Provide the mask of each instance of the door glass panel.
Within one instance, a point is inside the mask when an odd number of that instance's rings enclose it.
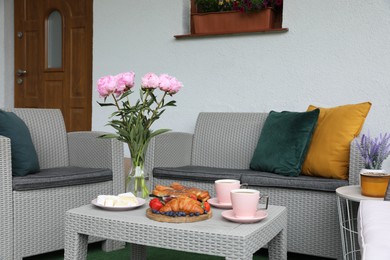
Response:
[[[54,11],[49,15],[47,24],[48,29],[47,34],[48,35],[47,40],[48,51],[47,56],[47,64],[48,68],[62,68],[62,19],[61,15],[58,11]]]

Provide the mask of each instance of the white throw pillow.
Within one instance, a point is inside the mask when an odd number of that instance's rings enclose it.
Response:
[[[362,260],[390,260],[390,243],[389,239],[390,229],[390,201],[364,200],[360,202],[358,214],[358,226],[359,242],[362,256]]]

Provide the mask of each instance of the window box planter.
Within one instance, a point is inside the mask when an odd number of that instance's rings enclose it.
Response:
[[[261,10],[260,12],[244,13],[237,11],[220,12],[202,13],[195,13],[191,14],[193,29],[194,34],[218,34],[231,33],[252,32],[256,31],[269,30],[273,28],[274,22],[274,11],[270,8]]]

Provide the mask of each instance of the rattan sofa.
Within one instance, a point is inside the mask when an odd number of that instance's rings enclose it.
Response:
[[[206,189],[214,196],[214,180],[225,178],[239,179],[243,182],[249,182],[250,187],[270,196],[270,204],[281,205],[288,207],[288,251],[302,254],[341,259],[341,239],[337,211],[335,189],[340,186],[358,183],[357,175],[363,165],[356,148],[351,144],[349,175],[349,180],[334,180],[308,176],[290,177],[281,176],[271,173],[254,172],[249,169],[249,164],[255,150],[261,129],[268,114],[264,113],[200,113],[193,134],[187,133],[172,132],[161,135],[152,140],[147,151],[145,170],[150,173],[150,181],[152,186],[157,184],[168,185],[173,181],[178,181],[185,185],[194,186]],[[253,175],[257,175],[257,183],[251,182]]]
[[[21,186],[15,186],[15,177],[12,176],[10,139],[0,135],[0,196],[1,200],[0,209],[0,260],[22,259],[23,257],[40,254],[64,248],[64,218],[66,210],[90,203],[98,194],[116,194],[124,192],[124,181],[123,146],[119,141],[111,139],[101,139],[97,137],[102,133],[94,132],[78,132],[66,133],[64,122],[60,109],[10,109],[26,123],[30,131],[33,143],[38,155],[41,172],[50,173],[52,169],[76,169],[82,172],[89,168],[88,177],[81,181],[75,177],[73,185],[64,186],[59,180],[55,185],[51,181],[59,177],[48,178],[48,183],[53,186],[46,188],[28,188],[29,179],[18,178],[18,181],[24,180]],[[122,247],[124,243],[115,241],[105,241],[102,248],[107,251]],[[111,172],[111,178],[103,180],[98,178],[94,178],[94,171],[104,170]],[[98,241],[102,239],[92,237],[91,241]],[[36,177],[38,173],[26,176]],[[31,184],[37,180],[31,179]]]

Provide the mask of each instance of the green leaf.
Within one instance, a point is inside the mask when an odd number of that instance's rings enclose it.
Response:
[[[104,107],[105,106],[115,106],[115,104],[111,103],[105,103],[97,102],[100,106]]]
[[[156,136],[164,133],[167,132],[171,131],[171,129],[160,129],[153,131],[150,136],[150,138],[152,138]]]
[[[167,106],[176,106],[176,101],[173,100],[171,101],[164,105]]]

